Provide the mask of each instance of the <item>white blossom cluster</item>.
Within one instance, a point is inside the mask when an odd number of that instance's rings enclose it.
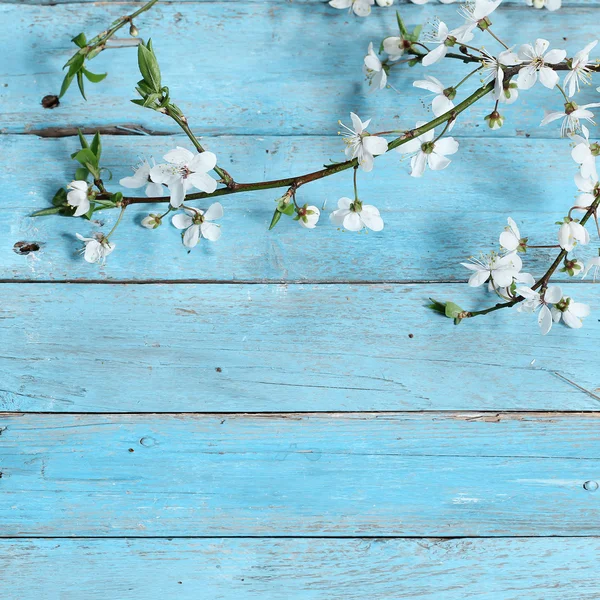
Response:
[[[380,7],[388,7],[394,5],[394,0],[330,0],[329,5],[337,9],[346,9],[360,17],[368,17],[371,13],[371,7],[376,4]],[[525,5],[539,9],[545,8],[551,11],[558,10],[561,6],[563,0],[525,0]],[[422,5],[428,3],[430,0],[411,0],[413,4]],[[452,4],[460,0],[439,0],[443,4]]]

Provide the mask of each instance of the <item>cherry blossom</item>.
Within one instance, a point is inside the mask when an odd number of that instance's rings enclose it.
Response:
[[[524,252],[526,248],[527,238],[522,238],[518,227],[515,221],[510,217],[508,217],[508,225],[500,235],[499,240],[500,246],[510,252],[513,251],[519,251]]]
[[[503,67],[508,66],[515,66],[521,63],[516,53],[509,50],[505,50],[499,54],[497,58],[492,56],[483,50],[484,59],[483,64],[484,82],[487,83],[494,80],[494,100],[500,100],[504,94],[504,72]]]
[[[569,61],[570,65],[570,69],[564,80],[564,86],[567,94],[570,98],[577,92],[579,92],[581,83],[590,84],[591,80],[591,71],[589,67],[593,63],[589,61],[589,54],[599,41],[595,40],[584,47],[584,49],[576,53],[573,58]]]
[[[201,237],[213,242],[218,240],[221,235],[221,231],[220,226],[211,221],[219,219],[223,216],[223,208],[221,204],[217,202],[209,206],[206,212],[198,209],[185,208],[184,213],[178,213],[172,217],[172,223],[177,229],[184,230],[183,239],[184,246],[191,248],[195,247]]]
[[[453,88],[444,86],[440,80],[432,76],[425,76],[425,80],[418,80],[413,82],[413,86],[418,88],[427,90],[434,93],[435,95],[432,101],[432,108],[433,114],[437,117],[453,109],[455,104],[452,101],[456,94],[456,90]]]
[[[538,317],[538,322],[542,335],[546,335],[551,329],[553,322],[552,312],[549,305],[559,302],[562,297],[562,291],[560,287],[556,286],[550,286],[542,293],[537,292],[527,286],[518,286],[515,291],[526,300],[516,305],[518,312],[534,313],[539,310]]]
[[[388,55],[390,61],[393,62],[399,60],[412,45],[412,42],[402,36],[391,36],[383,39],[383,49]]]
[[[362,17],[368,16],[371,12],[371,6],[375,3],[374,0],[330,0],[329,5],[337,9],[348,9],[354,12],[355,15]],[[393,0],[376,0],[377,5],[381,7],[391,6],[393,4]]]
[[[384,223],[377,208],[372,205],[362,204],[361,200],[352,200],[346,197],[343,197],[338,200],[338,210],[331,212],[330,219],[334,225],[345,228],[350,231],[359,231],[365,227],[374,231],[379,231],[383,229]]]
[[[597,278],[600,268],[600,256],[596,256],[588,260],[583,271],[582,275],[582,279],[586,277],[591,269],[594,269],[593,281],[596,282]]]
[[[559,229],[558,238],[560,246],[568,252],[572,251],[576,244],[586,245],[589,243],[590,239],[589,233],[586,228],[577,221],[567,216]]]
[[[576,206],[580,212],[585,212],[589,206],[593,203],[599,190],[598,174],[594,174],[588,178],[584,177],[579,173],[577,173],[574,178],[576,186],[581,193],[577,198]]]
[[[547,51],[550,44],[547,40],[538,38],[533,46],[529,44],[525,44],[520,47],[518,53],[518,59],[527,64],[519,70],[517,77],[517,82],[520,89],[530,89],[535,84],[539,77],[540,82],[549,89],[553,89],[559,81],[559,76],[549,65],[554,65],[559,63],[565,59],[566,55],[566,51],[557,49]]]
[[[458,40],[465,43],[471,40],[474,36],[473,32],[478,26],[482,29],[487,28],[490,24],[487,17],[494,12],[496,8],[500,5],[502,0],[474,0],[471,2],[467,2],[460,7],[459,14],[465,18],[465,24],[457,28],[454,33]]]
[[[590,103],[579,107],[574,101],[565,104],[565,109],[562,111],[549,111],[541,122],[542,126],[559,119],[563,119],[561,126],[561,135],[564,137],[572,134],[580,130],[582,126],[579,120],[585,120],[595,125],[594,119],[594,115],[588,108],[593,108],[600,107],[600,103]]]
[[[155,229],[159,227],[162,223],[162,219],[161,215],[157,214],[151,213],[143,219],[141,223],[144,228],[151,229]]]
[[[553,321],[557,323],[562,319],[565,324],[571,328],[577,329],[583,327],[582,319],[590,315],[590,307],[586,304],[574,302],[571,297],[565,296],[551,308]]]
[[[583,178],[591,178],[597,181],[598,175],[596,165],[596,157],[600,150],[600,146],[596,143],[592,145],[589,141],[589,130],[585,125],[581,125],[582,135],[572,134],[570,139],[576,144],[572,150],[571,155],[574,161],[580,165],[580,173]]]
[[[449,137],[440,139],[435,139],[435,131],[432,129],[398,147],[396,151],[406,154],[414,154],[411,159],[411,176],[416,177],[422,176],[427,164],[431,170],[443,170],[452,162],[446,157],[457,152],[459,146],[458,142],[453,137]],[[418,128],[424,125],[426,122],[419,122],[415,125]]]
[[[513,281],[518,275],[522,268],[522,261],[516,252],[511,252],[502,256],[493,252],[488,255],[483,255],[479,258],[471,258],[471,263],[461,263],[461,265],[473,272],[468,281],[469,286],[473,287],[477,287],[482,285],[491,279],[493,281],[495,288],[503,288],[512,285]]]
[[[350,113],[351,118],[354,129],[344,125],[340,120],[339,124],[345,129],[345,133],[350,134],[343,138],[346,145],[345,153],[347,157],[352,159],[357,158],[359,164],[364,171],[368,172],[373,169],[374,160],[374,156],[383,154],[387,151],[388,143],[384,138],[378,136],[370,135],[366,130],[370,123],[370,119],[364,122],[354,113]]]
[[[122,178],[119,182],[121,186],[132,189],[137,189],[145,186],[145,192],[148,197],[156,196],[161,198],[163,195],[163,186],[159,183],[154,182],[151,177],[150,174],[152,167],[148,161],[145,160],[136,168],[133,176]]]
[[[305,205],[297,209],[297,214],[296,219],[303,227],[311,229],[315,228],[318,221],[320,217],[320,210],[316,206],[312,205]]]
[[[67,189],[70,190],[67,194],[67,200],[68,204],[77,208],[73,215],[77,217],[85,214],[90,210],[89,189],[88,182],[81,180],[75,180],[67,185]]]
[[[93,238],[87,238],[77,233],[76,236],[80,241],[84,242],[84,247],[82,251],[85,260],[89,263],[97,263],[104,264],[107,256],[113,252],[116,246],[115,244],[110,242],[107,237],[100,233],[95,233]]]
[[[542,9],[544,7],[550,11],[554,11],[559,9],[562,4],[562,0],[525,0],[527,6],[531,6],[537,9]]]
[[[371,90],[369,91],[374,91],[385,88],[387,81],[387,74],[383,65],[373,49],[373,43],[371,42],[368,47],[368,52],[364,59],[364,71],[368,79]]]
[[[160,164],[151,168],[150,175],[153,182],[166,184],[170,191],[170,204],[177,209],[183,203],[186,193],[190,188],[195,187],[203,192],[210,193],[214,192],[218,182],[207,173],[216,166],[217,160],[215,154],[207,151],[195,154],[184,148],[178,147],[166,154],[163,158],[169,164]]]
[[[450,47],[456,43],[456,39],[449,35],[449,31],[447,26],[444,22],[440,21],[433,27],[436,27],[435,31],[430,35],[425,37],[425,41],[438,45],[436,48],[427,53],[425,57],[422,58],[421,64],[426,67],[438,62],[445,57]]]

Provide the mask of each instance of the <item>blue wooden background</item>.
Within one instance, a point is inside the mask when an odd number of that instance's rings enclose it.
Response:
[[[310,232],[287,220],[268,233],[275,191],[226,197],[222,240],[187,253],[170,227],[151,232],[138,226],[147,209],[129,209],[115,239],[118,248],[104,267],[91,266],[76,256],[75,232],[108,231],[117,214],[102,213],[99,223],[27,216],[48,204],[55,189],[71,178],[76,126],[104,131],[106,164],[121,178],[140,155],[159,157],[176,144],[188,144],[172,123],[128,103],[136,77],[135,50],[107,50],[93,64],[110,75],[82,101],[73,90],[54,111],[41,108],[41,97],[57,91],[74,33],[99,31],[111,20],[135,9],[130,2],[0,2],[0,522],[0,590],[7,599],[358,599],[598,599],[600,473],[598,348],[600,335],[597,288],[586,282],[563,283],[568,292],[596,309],[581,331],[557,327],[543,339],[533,318],[505,311],[455,327],[422,308],[427,296],[454,300],[467,307],[484,306],[486,293],[468,290],[459,260],[493,246],[510,213],[530,239],[542,243],[575,194],[569,148],[556,127],[538,128],[543,111],[559,101],[538,87],[506,110],[506,126],[493,134],[483,124],[487,103],[466,113],[453,130],[462,145],[449,170],[414,181],[396,155],[379,159],[372,175],[361,175],[363,198],[380,207],[387,225],[380,234],[352,235],[326,225]],[[379,9],[362,21],[315,0],[178,1],[161,4],[138,20],[143,38],[151,34],[172,94],[206,144],[239,181],[294,175],[341,156],[336,121],[354,110],[381,129],[409,127],[425,115],[417,90],[367,95],[360,71],[366,46],[395,31],[394,10]],[[572,53],[597,36],[597,1],[566,2],[558,13],[528,9],[519,1],[505,3],[493,18],[499,34],[519,44],[543,36]],[[300,199],[331,209],[338,197],[351,193],[351,178],[340,174],[305,188]],[[413,25],[436,16],[457,24],[456,5],[401,5],[406,22]],[[450,86],[465,72],[460,65],[447,63],[430,71]],[[529,271],[541,275],[552,254],[542,251],[526,258]],[[399,69],[390,80],[403,91],[421,71]],[[41,249],[24,256],[12,251],[18,241],[37,242]],[[598,99],[591,88],[582,94],[582,103]]]

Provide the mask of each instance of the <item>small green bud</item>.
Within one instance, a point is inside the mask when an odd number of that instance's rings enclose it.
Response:
[[[496,130],[502,127],[504,122],[504,118],[498,111],[494,111],[486,116],[485,121],[487,122],[489,129]]]
[[[159,227],[162,223],[162,219],[160,215],[151,213],[146,217],[142,221],[141,225],[148,229],[155,229]]]
[[[132,37],[138,37],[139,35],[139,31],[137,27],[135,26],[133,22],[132,22],[130,26],[129,32]]]

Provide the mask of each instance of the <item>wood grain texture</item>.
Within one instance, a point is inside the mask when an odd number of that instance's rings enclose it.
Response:
[[[1,536],[281,536],[512,536],[598,535],[598,492],[586,490],[584,484],[599,478],[598,415],[505,415],[492,419],[454,413],[410,415],[274,415],[266,416],[154,415],[4,415],[0,416],[2,457],[0,526]]]
[[[81,246],[74,233],[107,232],[117,218],[117,211],[99,212],[96,223],[54,216],[30,219],[31,212],[49,206],[56,189],[72,179],[74,171],[69,155],[77,147],[74,138],[39,140],[31,136],[4,136],[0,138],[0,184],[5,196],[0,208],[0,279],[35,280],[118,280],[309,281],[465,281],[469,272],[458,263],[479,252],[498,248],[498,237],[511,214],[532,244],[557,243],[555,221],[566,214],[576,191],[572,178],[576,169],[567,140],[490,139],[485,142],[464,139],[450,167],[443,173],[428,172],[422,179],[411,178],[397,153],[379,158],[373,173],[359,175],[361,198],[380,207],[386,226],[382,232],[363,234],[339,231],[329,221],[329,213],[337,207],[337,198],[352,193],[351,172],[333,176],[300,190],[299,201],[325,206],[319,227],[309,232],[290,219],[283,219],[274,231],[267,230],[280,189],[221,197],[225,210],[222,238],[214,244],[205,241],[190,253],[180,242],[180,233],[167,221],[159,230],[149,231],[139,225],[142,218],[157,207],[130,207],[114,239],[117,249],[102,268],[87,263],[76,253]],[[262,138],[238,136],[205,139],[206,146],[216,152],[239,181],[285,177],[320,168],[322,157],[339,158],[343,144],[339,138]],[[159,157],[171,148],[186,141],[181,137],[113,136],[105,140],[105,164],[114,174],[115,181],[131,173],[130,167],[140,155]],[[557,250],[531,250],[524,258],[525,269],[539,277],[546,271]],[[23,256],[12,251],[15,242],[40,242],[40,251]],[[582,259],[596,254],[593,244],[576,253]],[[22,179],[34,163],[37,171],[35,179]],[[510,173],[510,186],[498,173]],[[557,281],[566,280],[559,272]]]
[[[82,588],[90,600],[156,598],[195,600],[201,595],[212,600],[256,599],[283,600],[299,599],[310,600],[418,599],[423,600],[520,600],[524,597],[534,600],[596,600],[600,594],[597,578],[589,576],[596,568],[600,544],[598,538],[580,539],[469,539],[451,540],[429,539],[418,540],[404,539],[278,539],[68,540],[0,540],[0,565],[5,593],[23,600],[79,600]]]
[[[423,305],[429,295],[472,308],[490,303],[490,294],[455,285],[252,285],[33,285],[5,284],[0,287],[0,337],[1,409],[21,411],[98,412],[385,410],[522,410],[597,410],[600,406],[598,372],[594,369],[581,369],[593,357],[599,342],[597,317],[590,317],[582,330],[571,330],[558,324],[547,337],[540,337],[535,317],[506,310],[456,326],[449,320],[429,312]],[[574,285],[564,289],[579,301],[594,303],[598,292],[593,285]],[[564,362],[565,347],[569,349],[569,360]]]
[[[430,114],[422,106],[423,91],[412,89],[412,82],[427,73],[441,78],[446,85],[456,84],[468,71],[468,67],[450,60],[430,69],[401,67],[389,80],[399,90],[369,95],[361,70],[367,46],[397,32],[394,10],[379,10],[367,19],[359,19],[321,3],[210,2],[193,4],[180,3],[158,4],[138,22],[143,37],[152,36],[164,76],[164,82],[195,128],[204,134],[336,135],[338,118],[347,119],[351,109],[365,117],[374,117],[373,125],[378,131],[410,127]],[[156,113],[130,104],[138,77],[135,49],[109,50],[93,61],[95,73],[109,71],[109,78],[89,91],[89,101],[85,103],[74,88],[55,110],[44,110],[39,104],[44,95],[59,92],[63,65],[76,48],[69,40],[83,29],[91,34],[102,31],[112,20],[132,11],[135,5],[106,3],[98,5],[76,3],[53,6],[0,5],[0,55],[11,56],[4,66],[0,81],[0,132],[23,132],[77,125],[111,126],[134,122],[153,131],[178,132],[177,126]],[[573,54],[597,36],[594,7],[563,8],[559,13],[526,10],[521,4],[502,8],[494,14],[494,29],[513,45],[543,37]],[[559,137],[559,126],[538,127],[546,109],[562,108],[561,96],[538,85],[528,93],[522,93],[518,104],[502,109],[507,118],[502,136]],[[436,3],[419,6],[412,4],[401,7],[406,20],[411,26],[439,17],[454,27],[462,23],[455,6]],[[494,106],[492,100],[482,102],[457,122],[456,135],[486,136],[489,131],[482,119]],[[595,88],[589,88],[576,100],[581,104],[596,101]],[[478,85],[477,79],[461,88],[464,93]],[[492,39],[481,42],[494,47]]]

